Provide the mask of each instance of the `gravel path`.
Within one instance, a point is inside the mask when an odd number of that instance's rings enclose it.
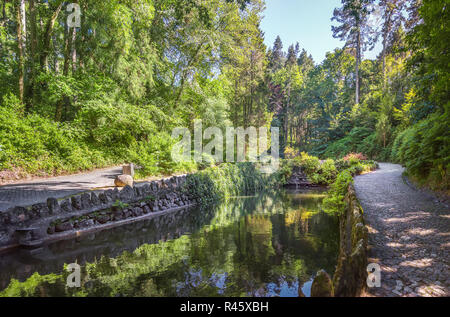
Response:
[[[437,201],[435,197],[411,187],[404,182],[402,177],[403,169],[400,165],[381,163],[380,169],[372,173],[355,177],[355,187],[358,198],[364,210],[364,215],[369,231],[369,263],[378,263],[381,268],[381,287],[368,288],[368,296],[450,296],[449,252],[450,248],[450,210],[448,205]]]
[[[36,203],[45,202],[48,197],[60,198],[76,194],[96,188],[114,186],[114,180],[115,176],[121,174],[122,170],[121,167],[113,167],[111,168],[101,169],[86,173],[82,173],[74,175],[62,176],[44,179],[28,182],[19,182],[12,184],[0,186],[0,212],[4,211],[9,208],[15,206],[28,206]]]

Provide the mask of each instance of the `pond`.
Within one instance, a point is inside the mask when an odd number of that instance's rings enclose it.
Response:
[[[72,240],[56,242],[37,250],[22,250],[0,256],[0,294],[4,296],[212,296],[309,296],[312,279],[318,270],[323,269],[332,275],[335,269],[339,242],[338,219],[321,211],[321,203],[326,194],[323,190],[293,191],[283,190],[278,192],[248,197],[235,197],[215,207],[186,209],[132,224],[80,237]],[[64,269],[65,263],[81,263],[81,287],[68,288],[65,281],[70,273]]]

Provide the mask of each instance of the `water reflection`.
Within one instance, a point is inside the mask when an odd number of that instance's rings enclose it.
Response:
[[[50,245],[35,253],[23,252],[3,256],[0,260],[0,282],[3,290],[13,278],[26,282],[13,281],[2,295],[77,296],[296,296],[309,295],[311,279],[317,270],[323,269],[332,274],[335,267],[339,241],[337,219],[320,211],[324,193],[319,191],[299,192],[283,191],[254,197],[236,197],[214,208],[183,210],[161,217],[94,234],[71,241],[63,241]],[[82,287],[78,289],[65,288],[65,283],[68,273],[63,271],[63,264],[74,262],[82,264]],[[34,271],[40,273],[29,278]]]

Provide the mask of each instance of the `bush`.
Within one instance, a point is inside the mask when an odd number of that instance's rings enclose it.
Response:
[[[450,131],[448,128],[450,125],[450,117],[447,112],[443,114],[435,113],[427,119],[421,121],[398,134],[393,146],[391,154],[391,158],[396,162],[404,164],[407,172],[421,184],[426,184],[437,190],[448,190],[450,186],[449,172],[450,166]]]
[[[184,187],[184,191],[192,195],[194,198],[206,203],[216,202],[228,197],[249,194],[254,194],[258,191],[263,189],[267,186],[271,186],[275,183],[271,178],[275,176],[265,176],[251,163],[237,163],[235,164],[225,163],[219,166],[211,167],[193,174],[188,175],[186,183]]]
[[[299,156],[299,152],[291,147],[287,146],[286,147],[284,153],[285,160],[286,159],[292,159],[298,156]]]
[[[13,96],[5,96],[0,107],[0,170],[19,170],[24,176],[28,174],[37,175],[53,175],[65,172],[74,172],[128,162],[132,162],[142,167],[137,172],[138,178],[149,175],[170,174],[176,171],[191,171],[196,169],[195,164],[189,162],[181,164],[173,162],[171,155],[171,148],[173,141],[169,135],[159,130],[153,121],[159,121],[162,114],[152,106],[133,106],[124,102],[113,104],[97,101],[88,103],[81,108],[75,121],[70,123],[57,123],[52,120],[37,114],[23,115],[22,106]]]
[[[353,183],[353,178],[351,172],[348,170],[344,170],[337,175],[336,181],[332,185],[327,197],[325,198],[323,203],[324,211],[330,213],[335,214],[342,215],[345,209],[345,203],[344,198],[348,191],[349,185]]]
[[[298,166],[303,168],[307,175],[311,175],[318,172],[320,168],[320,162],[319,158],[312,156],[311,156],[304,152],[302,152],[300,156],[293,159],[294,166]]]
[[[360,153],[349,153],[342,159],[345,161],[356,162],[363,161],[367,160],[367,158],[364,154]]]
[[[332,159],[326,159],[320,166],[317,172],[309,175],[308,176],[313,183],[323,185],[328,185],[334,182],[336,178],[336,176],[338,172],[334,162]]]
[[[335,158],[341,158],[348,153],[352,152],[361,151],[362,148],[367,147],[367,139],[373,138],[373,130],[365,127],[356,127],[351,130],[345,137],[334,142],[329,145],[323,155],[324,157]],[[378,150],[370,149],[370,153],[364,151],[365,154],[374,154],[374,152],[378,152]],[[371,145],[377,145],[377,142],[372,142]]]

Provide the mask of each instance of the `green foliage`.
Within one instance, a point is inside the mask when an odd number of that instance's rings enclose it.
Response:
[[[41,275],[36,272],[24,282],[20,282],[13,278],[8,287],[0,293],[0,297],[32,297],[55,296],[59,296],[64,289],[64,276],[55,274]]]
[[[343,157],[349,153],[354,152],[359,152],[373,157],[373,151],[369,150],[370,154],[363,149],[367,148],[367,143],[373,141],[372,130],[368,128],[364,127],[355,127],[350,131],[348,135],[341,139],[330,144],[327,148],[323,155],[324,157],[339,158]]]
[[[285,183],[290,177],[294,168],[301,168],[301,169],[312,183],[320,185],[330,185],[335,181],[338,173],[346,170],[353,175],[371,171],[378,167],[376,162],[367,160],[365,156],[360,153],[352,153],[348,154],[342,159],[337,160],[329,159],[321,161],[316,157],[310,155],[302,151],[301,155],[289,160],[283,160],[278,174],[280,178],[280,183]]]
[[[278,182],[278,175],[266,176],[261,173],[252,163],[242,163],[232,164],[226,163],[216,167],[211,167],[193,174],[188,175],[184,190],[189,193],[195,198],[205,203],[209,203],[222,200],[227,197],[250,194],[253,195],[258,191],[275,184]]]
[[[314,173],[309,176],[310,180],[314,183],[324,185],[328,185],[334,182],[336,178],[336,176],[338,172],[335,163],[332,159],[326,159],[320,166],[320,167],[317,172]]]
[[[305,152],[302,152],[300,156],[293,159],[294,165],[296,166],[300,166],[303,168],[307,175],[311,175],[318,172],[320,168],[321,164],[320,163],[319,158],[310,155]]]
[[[0,170],[18,168],[24,174],[57,174],[64,171],[72,172],[126,162],[133,162],[141,167],[138,176],[169,174],[175,171],[190,171],[194,169],[193,163],[178,164],[173,162],[171,158],[171,148],[173,141],[166,133],[158,131],[154,122],[158,120],[159,111],[151,107],[138,107],[127,104],[105,105],[98,101],[90,103],[83,107],[75,121],[71,123],[60,124],[37,114],[22,115],[18,110],[21,106],[8,96],[0,107]]]
[[[346,205],[344,199],[348,191],[349,185],[353,183],[353,178],[352,173],[348,170],[344,170],[337,175],[336,181],[332,185],[327,197],[325,198],[323,203],[324,211],[334,214],[342,215],[345,209]]]
[[[118,208],[123,209],[129,206],[127,203],[123,203],[122,201],[118,200],[116,200],[113,204],[114,207],[120,207]]]
[[[382,1],[379,8],[382,27],[379,34],[371,28],[373,0],[345,0],[333,13],[333,36],[346,40],[346,47],[328,53],[323,61],[316,65],[305,49],[290,43],[285,52],[280,36],[268,51],[264,43],[264,34],[260,28],[264,7],[264,0],[247,0],[175,1],[171,0],[107,1],[79,0],[83,14],[82,25],[73,35],[66,32],[66,14],[57,9],[60,2],[27,2],[25,8],[26,29],[24,51],[20,57],[17,14],[13,3],[5,0],[0,25],[0,94],[3,98],[0,113],[0,170],[18,170],[23,174],[57,174],[131,162],[140,166],[137,177],[209,168],[215,164],[209,159],[197,165],[193,162],[176,163],[171,160],[171,129],[178,126],[192,129],[193,120],[202,118],[204,126],[280,127],[280,149],[287,158],[294,158],[303,150],[322,159],[339,159],[352,152],[362,153],[371,159],[402,162],[410,175],[440,187],[447,187],[448,169],[447,149],[449,61],[448,56],[448,0],[424,0],[407,6],[404,1]],[[316,183],[330,183],[334,172],[328,163],[322,168],[317,158],[301,157],[296,161]],[[361,60],[360,53],[374,44],[380,34],[384,50],[376,60]],[[352,167],[355,173],[366,167],[335,161],[336,170]],[[284,179],[289,174],[287,164],[277,176]],[[31,14],[31,4],[36,4],[35,16]]]
[[[436,113],[429,118],[418,123],[405,130],[398,135],[394,143],[392,151],[392,159],[405,165],[407,172],[422,184],[427,183],[436,189],[447,190],[450,188],[449,180],[450,158],[450,134],[448,128],[450,121],[448,113],[441,115]]]

